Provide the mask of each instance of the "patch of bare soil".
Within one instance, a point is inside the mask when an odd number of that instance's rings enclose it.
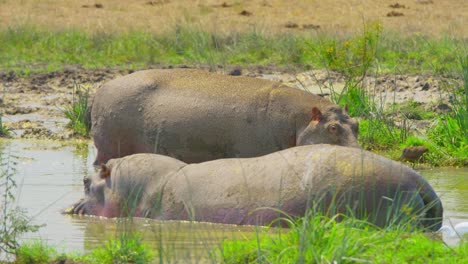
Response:
[[[74,136],[72,131],[66,127],[68,121],[65,117],[64,111],[72,102],[75,89],[79,86],[90,89],[91,95],[106,82],[119,76],[129,74],[133,70],[113,69],[96,69],[92,70],[70,66],[62,71],[43,74],[37,74],[26,77],[18,76],[11,72],[0,72],[0,89],[1,93],[0,108],[4,125],[10,129],[14,138],[22,138],[70,139]],[[443,77],[399,75],[382,75],[380,76],[367,77],[364,81],[366,87],[378,104],[387,107],[395,103],[413,101],[425,107],[429,111],[450,111],[449,100],[450,94],[447,90],[455,85],[460,85],[461,81]],[[282,82],[290,86],[305,90],[328,97],[333,93],[340,93],[345,85],[345,78],[339,73],[322,70],[313,70],[305,72],[296,73],[274,68],[255,67],[247,69],[234,68],[225,70],[225,74],[236,75],[243,75]],[[428,121],[414,121],[415,126],[428,126]]]
[[[63,139],[67,139],[73,136],[73,132],[66,127],[68,120],[65,118],[64,111],[66,107],[71,105],[76,87],[89,88],[91,94],[103,83],[120,75],[128,74],[131,71],[125,70],[108,69],[98,70],[86,70],[79,67],[72,67],[70,66],[62,71],[43,74],[36,74],[28,77],[18,76],[13,72],[0,72],[0,90],[2,99],[0,102],[2,116],[4,125],[11,130],[13,137],[34,138]]]

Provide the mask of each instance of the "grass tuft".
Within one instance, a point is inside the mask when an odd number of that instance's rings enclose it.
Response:
[[[2,121],[2,116],[0,113],[0,137],[8,137],[10,134],[10,132],[8,128],[4,126],[3,122]]]
[[[32,263],[37,264],[41,264],[50,263],[54,259],[55,259],[58,254],[56,250],[52,247],[48,246],[42,241],[31,241],[33,242],[28,242],[21,245],[16,252],[15,257],[17,258],[15,263],[22,264],[28,264]]]
[[[88,255],[84,257],[84,260],[91,263],[110,263],[108,264],[117,263],[149,263],[153,257],[153,253],[149,250],[149,246],[145,244],[142,240],[142,236],[138,234],[131,232],[129,233],[125,232],[116,239],[112,239],[107,242],[103,247],[96,248]]]
[[[89,88],[85,88],[80,86],[75,85],[72,102],[71,106],[66,106],[64,113],[65,115],[70,121],[67,126],[73,130],[75,134],[88,138],[91,127],[89,107]]]

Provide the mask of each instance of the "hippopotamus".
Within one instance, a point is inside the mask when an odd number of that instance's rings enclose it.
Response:
[[[357,140],[358,123],[348,115],[346,110],[321,97],[299,89],[288,87],[277,82],[240,76],[230,76],[191,69],[158,69],[140,71],[109,81],[96,91],[91,111],[92,133],[97,152],[95,165],[99,165],[111,159],[137,153],[157,153],[173,157],[188,163],[195,163],[222,158],[241,157],[256,157],[297,145],[326,143],[346,146],[359,147]]]
[[[309,212],[317,211],[329,215],[348,215],[367,220],[379,226],[386,226],[409,219],[416,225],[432,230],[438,230],[441,225],[443,210],[441,201],[426,180],[412,169],[402,164],[361,149],[327,144],[318,144],[293,147],[259,157],[247,158],[228,158],[193,164],[188,164],[174,158],[157,154],[135,154],[120,158],[109,160],[92,179],[85,179],[85,197],[64,212],[66,213],[115,217],[127,216],[145,217],[163,220],[188,220],[241,225],[253,224],[258,225],[268,225],[282,216],[299,217],[304,216]]]

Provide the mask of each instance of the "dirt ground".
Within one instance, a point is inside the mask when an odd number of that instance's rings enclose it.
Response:
[[[13,72],[5,73],[0,73],[0,87],[1,91],[0,102],[4,125],[10,129],[14,138],[68,139],[73,137],[73,132],[65,127],[68,122],[63,111],[71,104],[76,87],[89,88],[92,95],[104,82],[132,72],[128,70],[107,69],[95,70],[89,70],[71,66],[61,71],[24,77],[16,76]],[[446,91],[457,85],[461,85],[461,80],[446,79],[442,77],[436,78],[432,76],[386,75],[374,77],[368,77],[365,81],[367,88],[379,105],[386,106],[412,100],[422,105],[429,111],[447,111],[450,93]],[[345,85],[343,76],[338,73],[317,70],[295,73],[282,70],[257,67],[249,69],[241,69],[240,74],[248,76],[269,79],[325,96],[329,96],[333,92],[340,92]],[[416,127],[430,125],[426,120],[414,122]],[[229,69],[223,72],[227,74],[234,73],[233,69]]]
[[[92,32],[100,31],[104,32],[123,31],[136,29],[157,32],[172,30],[177,25],[187,25],[217,32],[255,30],[266,32],[302,31],[306,32],[313,31],[341,34],[352,33],[362,30],[365,21],[381,22],[383,28],[403,34],[421,34],[433,36],[449,35],[468,38],[468,1],[460,0],[337,0],[330,1],[306,0],[157,0],[65,0],[58,1],[44,0],[2,0],[0,4],[0,27],[4,27],[27,24],[57,30],[75,28]]]

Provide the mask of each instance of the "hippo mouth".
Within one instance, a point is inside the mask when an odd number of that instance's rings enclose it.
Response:
[[[72,205],[72,206],[65,209],[61,212],[62,214],[71,215],[77,214],[78,215],[85,215],[90,213],[88,212],[87,212],[86,208],[87,200],[86,202],[84,198],[81,198],[78,202]]]

